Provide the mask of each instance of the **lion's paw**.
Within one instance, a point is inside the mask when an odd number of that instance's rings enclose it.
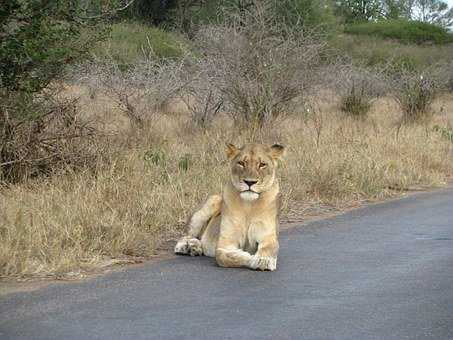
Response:
[[[267,271],[272,271],[276,270],[277,262],[277,258],[271,257],[265,257],[254,255],[251,260],[250,267],[253,269]]]
[[[201,241],[195,238],[190,238],[184,237],[178,241],[175,247],[174,251],[176,254],[185,255],[196,256],[200,256],[204,253],[203,252]]]
[[[188,239],[188,244],[189,252],[190,256],[201,256],[203,253],[202,244],[200,240],[194,238],[189,240]]]
[[[177,242],[175,246],[174,251],[177,254],[181,254],[183,255],[188,254],[188,239],[186,238],[182,238]]]

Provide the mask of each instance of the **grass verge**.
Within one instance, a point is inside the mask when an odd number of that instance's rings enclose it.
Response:
[[[378,200],[394,196],[412,186],[442,186],[453,174],[453,144],[428,125],[400,126],[395,106],[388,99],[375,102],[368,119],[359,121],[345,117],[340,113],[338,99],[328,103],[324,100],[318,112],[293,115],[283,122],[253,135],[245,131],[233,128],[232,121],[221,115],[210,128],[203,131],[192,126],[187,115],[171,115],[157,114],[143,129],[135,130],[124,124],[119,124],[110,142],[112,151],[108,163],[99,164],[97,172],[67,173],[55,177],[2,188],[0,192],[0,277],[33,277],[40,276],[61,277],[101,267],[107,260],[153,255],[162,243],[175,238],[183,232],[184,222],[194,208],[210,194],[220,192],[228,171],[223,149],[226,141],[241,144],[251,140],[266,143],[280,142],[288,146],[289,154],[281,169],[283,196],[283,213],[296,219],[304,216],[304,212],[297,208],[301,205],[342,207],[366,200]],[[122,116],[119,112],[106,106],[99,96],[91,100],[85,92],[81,105],[85,115],[97,115],[110,123]],[[436,116],[432,124],[439,126],[450,126],[450,116]],[[441,104],[451,108],[452,97]]]

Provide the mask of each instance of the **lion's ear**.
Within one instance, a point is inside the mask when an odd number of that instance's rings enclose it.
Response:
[[[279,144],[275,144],[271,146],[271,150],[270,154],[273,159],[280,159],[285,153],[285,147]]]
[[[240,151],[236,146],[230,143],[229,143],[227,144],[226,145],[226,154],[228,158],[229,159],[233,159]]]

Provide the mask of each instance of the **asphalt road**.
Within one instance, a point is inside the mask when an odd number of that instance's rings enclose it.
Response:
[[[277,272],[256,272],[245,269],[224,269],[216,267],[213,259],[182,257],[133,268],[84,282],[51,286],[32,292],[11,294],[0,298],[0,339],[302,339],[453,339],[453,189],[447,189],[432,193],[423,193],[404,199],[371,206],[350,212],[340,216],[307,224],[281,233],[281,250]]]

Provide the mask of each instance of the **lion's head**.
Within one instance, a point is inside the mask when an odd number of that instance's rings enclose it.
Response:
[[[226,151],[227,155],[230,160],[231,170],[231,181],[234,188],[240,193],[240,197],[245,200],[250,201],[258,199],[262,193],[271,189],[275,181],[275,175],[278,159],[284,154],[284,147],[277,144],[270,146],[259,144],[247,144],[240,148],[238,148],[232,144],[228,144]]]

